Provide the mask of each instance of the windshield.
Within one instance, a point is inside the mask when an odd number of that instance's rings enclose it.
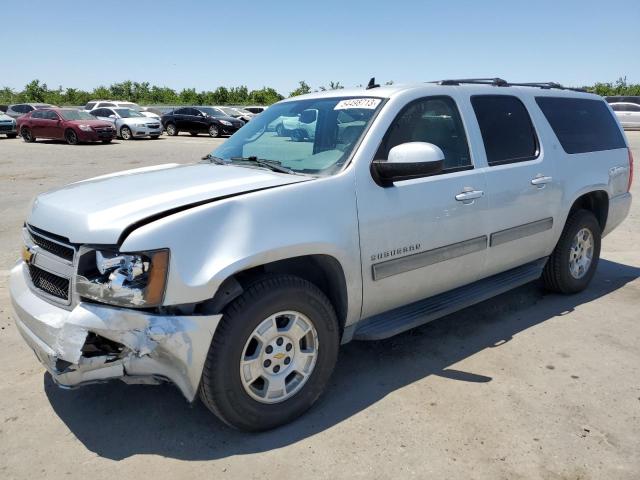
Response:
[[[382,104],[381,98],[364,97],[352,98],[341,97],[294,101],[286,102],[274,105],[245,125],[220,147],[213,151],[211,155],[229,163],[233,159],[255,157],[259,159],[278,162],[283,166],[296,172],[317,175],[330,175],[340,170],[349,157],[359,139]]]
[[[60,113],[65,120],[95,120],[95,117],[89,113],[77,110],[60,110]]]
[[[129,108],[118,108],[113,110],[122,118],[144,117],[145,116],[141,114],[136,111]]]
[[[226,115],[231,116],[240,115],[240,111],[239,113],[236,109],[229,107],[220,107],[220,111],[221,109]]]
[[[117,106],[121,108],[125,108],[130,109],[136,111],[141,111],[141,107],[138,105],[134,103],[127,103],[121,102],[123,103],[118,103]]]

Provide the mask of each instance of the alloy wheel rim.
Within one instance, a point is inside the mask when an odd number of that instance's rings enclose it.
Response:
[[[125,127],[121,130],[121,134],[123,138],[123,139],[127,140],[130,139],[131,135],[131,133],[129,129]]]
[[[73,131],[69,131],[68,135],[67,133],[67,138],[69,143],[74,144],[76,143],[76,136],[74,132]]]
[[[584,277],[589,270],[593,259],[594,245],[594,238],[592,232],[586,228],[582,228],[573,238],[569,253],[569,267],[570,273],[573,278],[578,280]]]
[[[210,135],[215,136],[218,134],[218,131],[217,127],[213,126],[211,126],[209,131],[210,133]]]
[[[240,378],[245,391],[249,396],[260,403],[271,404],[283,402],[295,395],[307,382],[314,370],[318,356],[318,335],[313,323],[306,315],[295,311],[283,311],[274,314],[265,319],[253,330],[244,346],[240,362]]]
[[[175,134],[175,127],[173,125],[169,125],[167,128],[167,133],[172,136]]]

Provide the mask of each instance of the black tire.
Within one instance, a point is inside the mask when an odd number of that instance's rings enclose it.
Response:
[[[568,218],[559,241],[547,262],[542,277],[546,288],[555,292],[569,294],[580,292],[587,287],[596,271],[600,255],[601,243],[601,228],[599,222],[591,211],[581,209],[574,212]],[[571,274],[570,259],[573,254],[572,247],[575,238],[582,229],[587,229],[593,236],[593,252],[590,264],[582,275],[578,278]]]
[[[32,143],[36,141],[36,137],[33,136],[30,129],[23,127],[21,130],[21,135],[25,143]]]
[[[65,138],[66,142],[70,145],[76,145],[79,143],[77,135],[75,131],[71,129],[68,129],[65,133]]]
[[[275,129],[276,135],[280,137],[285,136],[285,130],[283,125],[282,124],[278,124]]]
[[[168,136],[176,136],[180,133],[179,132],[176,125],[172,123],[170,123],[166,125],[166,132]]]
[[[203,403],[226,424],[247,431],[261,431],[270,429],[292,421],[312,406],[325,389],[336,363],[339,346],[339,329],[335,312],[328,298],[313,284],[298,277],[287,275],[273,275],[255,282],[227,307],[215,333],[204,367],[199,392]],[[300,312],[312,321],[317,333],[318,347],[316,364],[306,383],[291,397],[279,403],[262,403],[250,397],[241,383],[240,364],[245,345],[255,328],[263,321],[275,313],[289,310]]]
[[[191,136],[197,136],[199,132],[189,132]]]
[[[220,134],[220,129],[217,125],[213,124],[209,126],[208,132],[210,136],[211,137],[215,138],[220,137],[221,133]]]
[[[7,138],[11,139],[15,139],[17,137],[17,133],[9,133],[8,135],[7,133]]]
[[[122,126],[120,130],[120,135],[123,140],[128,141],[126,140],[131,140],[133,137],[131,130],[128,126]]]

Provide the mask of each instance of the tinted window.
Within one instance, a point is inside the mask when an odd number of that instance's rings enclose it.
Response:
[[[611,107],[614,111],[625,111],[625,106],[617,104],[612,104]]]
[[[626,111],[635,112],[640,112],[640,105],[631,104],[626,106]]]
[[[471,97],[471,102],[480,127],[488,163],[492,165],[530,160],[536,158],[538,152],[536,135],[529,115],[523,103],[516,97],[504,95],[483,95]]]
[[[398,115],[383,138],[375,158],[380,159],[387,159],[392,148],[403,143],[412,142],[425,142],[437,145],[445,154],[444,171],[468,167],[472,165],[465,133],[459,113],[454,101],[449,97],[430,97],[412,102],[403,109]]]
[[[591,99],[549,97],[537,97],[536,101],[555,133],[565,152],[571,154],[614,149],[626,147],[622,134],[615,120],[604,101]]]
[[[35,111],[31,116],[31,118],[38,119],[44,119],[45,117],[45,112],[41,111]]]
[[[59,120],[59,118],[57,114],[55,112],[51,111],[44,111],[44,118],[50,120]]]
[[[189,109],[185,108],[181,108],[176,110],[173,112],[175,115],[188,115],[189,113],[188,114]]]
[[[91,110],[95,107],[96,103],[97,102],[89,102],[85,107],[86,110]]]
[[[103,102],[98,105],[100,107],[115,107],[116,105],[112,103]]]

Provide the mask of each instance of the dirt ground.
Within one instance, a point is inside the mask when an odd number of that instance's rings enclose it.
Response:
[[[625,223],[604,240],[600,265],[589,290],[571,297],[546,293],[536,282],[384,342],[353,343],[343,347],[330,390],[308,414],[288,426],[263,434],[243,434],[223,426],[199,403],[189,406],[172,386],[130,386],[117,382],[68,391],[56,388],[14,328],[6,277],[20,249],[20,228],[34,194],[77,180],[119,170],[167,162],[192,163],[220,142],[204,136],[167,138],[72,147],[63,144],[0,139],[0,364],[4,370],[0,386],[0,479],[229,478],[300,478],[575,479],[640,479],[640,178],[633,187],[636,201]],[[637,161],[640,166],[640,132],[627,132]]]

